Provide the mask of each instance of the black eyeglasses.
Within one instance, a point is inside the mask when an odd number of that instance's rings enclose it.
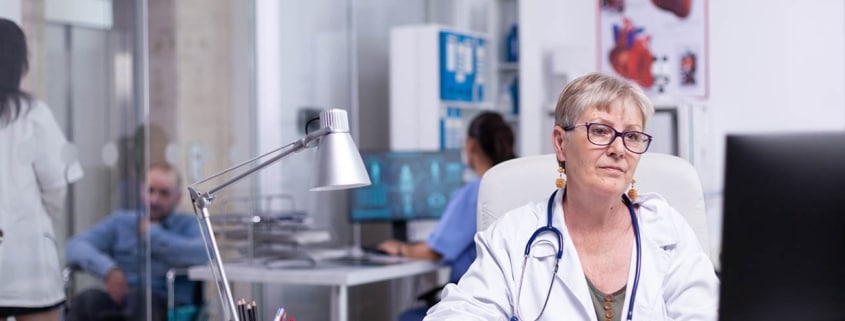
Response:
[[[582,126],[586,127],[588,141],[595,145],[602,146],[610,145],[617,137],[622,137],[623,144],[626,149],[634,153],[639,154],[646,152],[652,140],[652,136],[640,131],[629,131],[619,132],[612,127],[604,124],[587,122],[586,123],[563,128],[566,131],[571,131],[578,127]]]

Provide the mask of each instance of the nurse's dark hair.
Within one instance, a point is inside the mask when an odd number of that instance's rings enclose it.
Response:
[[[490,111],[484,111],[479,114],[471,121],[468,131],[468,137],[475,139],[485,155],[489,157],[493,165],[516,157],[514,150],[514,135],[513,130],[500,114]]]
[[[0,61],[0,128],[17,119],[21,115],[24,101],[30,99],[29,95],[20,89],[21,79],[28,69],[27,46],[24,34],[21,28],[14,22],[8,19],[0,18]]]

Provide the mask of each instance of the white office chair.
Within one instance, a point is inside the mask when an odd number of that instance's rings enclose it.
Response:
[[[545,202],[554,188],[554,181],[558,176],[556,158],[554,154],[527,156],[500,163],[486,172],[481,181],[478,198],[477,229],[482,231],[506,212],[531,202]],[[654,153],[646,153],[642,156],[634,177],[636,181],[635,187],[640,193],[649,192],[656,192],[662,195],[678,212],[684,216],[694,231],[701,246],[714,263],[718,262],[710,252],[705,214],[705,206],[701,184],[697,173],[690,163],[678,157],[666,154]]]

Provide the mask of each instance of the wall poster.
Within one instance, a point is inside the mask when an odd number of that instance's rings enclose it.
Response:
[[[707,97],[708,72],[707,60],[707,0],[599,0],[599,70],[624,77],[638,83],[651,96],[659,95]]]

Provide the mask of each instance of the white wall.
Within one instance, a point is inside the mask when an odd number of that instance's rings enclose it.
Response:
[[[560,89],[547,89],[544,80],[544,61],[551,52],[568,48],[577,48],[578,53],[572,53],[580,58],[572,62],[572,66],[597,66],[595,49],[596,39],[596,5],[594,1],[561,0],[534,0],[532,1],[519,1],[519,15],[520,69],[519,73],[520,101],[520,142],[522,155],[531,155],[552,152],[551,127],[554,119],[546,113],[554,108],[554,100]],[[536,126],[531,124],[541,124]]]
[[[420,24],[425,22],[426,7],[422,1],[361,0],[355,2],[355,29],[358,70],[357,74],[359,94],[358,100],[360,107],[359,130],[360,148],[368,150],[386,149],[390,146],[389,93],[389,33],[390,27],[408,24]]]
[[[347,35],[348,21],[346,4],[340,5],[333,1],[282,1],[267,0],[256,2],[256,36],[257,118],[258,153],[265,153],[301,138],[304,125],[297,118],[297,111],[306,107],[324,110],[332,108],[349,109],[351,105],[349,82],[350,73],[347,58],[349,52]],[[262,194],[285,193],[294,196],[296,209],[304,210],[314,217],[318,226],[332,228],[340,242],[348,242],[348,225],[338,229],[337,221],[346,221],[341,211],[345,206],[333,206],[344,203],[344,198],[338,198],[336,202],[320,202],[321,198],[338,196],[331,192],[309,193],[313,170],[314,149],[309,149],[292,155],[262,171],[259,175],[261,179],[260,188]]]
[[[699,171],[705,189],[712,249],[718,251],[721,238],[721,195],[724,164],[724,140],[726,135],[734,133],[845,130],[845,2],[838,0],[748,0],[744,1],[710,0],[709,5],[709,97],[696,101],[680,98],[668,99],[700,106],[695,114],[694,164]],[[597,7],[594,2],[573,0],[535,0],[520,2],[521,90],[522,122],[527,125],[535,121],[550,122],[541,113],[544,95],[542,71],[542,53],[555,48],[575,47],[590,51],[572,64],[596,67],[596,27]],[[549,152],[549,134],[540,129],[547,127],[522,125],[523,155]]]
[[[787,0],[759,1],[711,1],[710,45],[711,63],[710,97],[707,102],[709,122],[714,133],[710,140],[700,142],[707,153],[703,167],[702,179],[706,191],[713,194],[711,201],[715,208],[710,211],[713,225],[711,243],[721,242],[721,195],[724,167],[724,135],[734,133],[845,130],[845,1],[832,0],[792,1]],[[753,17],[752,23],[747,23],[749,17]]]
[[[265,153],[301,138],[304,134],[300,130],[305,126],[297,118],[297,112],[305,106],[323,110],[333,108],[350,109],[350,101],[348,56],[349,52],[347,35],[348,31],[347,1],[293,1],[259,0],[255,4],[256,30],[256,93],[258,153]],[[344,192],[309,192],[314,166],[315,149],[308,149],[291,155],[261,171],[259,187],[261,195],[282,193],[294,196],[295,209],[305,211],[314,221],[314,227],[329,230],[335,243],[348,244],[351,229],[346,218]],[[324,319],[328,317],[329,293],[327,288],[287,285],[283,287],[263,287],[264,316],[272,315],[280,302],[296,308],[298,319]],[[276,204],[273,208],[279,210],[289,209],[289,204]]]
[[[8,19],[13,21],[19,24],[21,23],[21,13],[22,15],[21,0],[4,0],[0,2],[0,17]]]
[[[111,0],[46,0],[46,15],[48,20],[53,22],[104,29],[110,29],[113,23],[113,12]]]

